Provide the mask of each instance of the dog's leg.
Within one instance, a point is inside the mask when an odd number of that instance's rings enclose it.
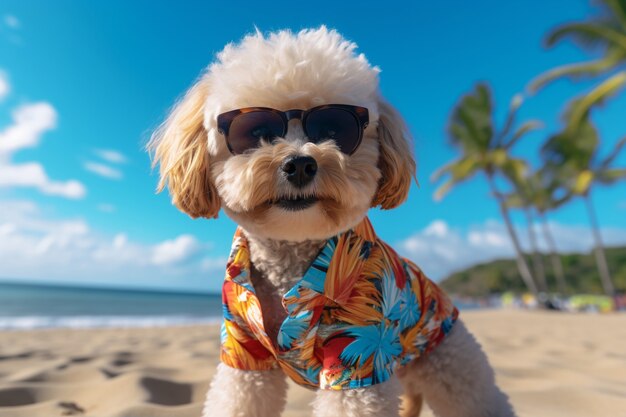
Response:
[[[313,403],[315,417],[398,417],[399,414],[400,396],[402,392],[402,387],[397,377],[392,377],[389,381],[366,388],[351,389],[339,391],[327,390],[319,390]]]
[[[286,401],[287,384],[284,373],[280,370],[262,371],[244,371],[231,368],[223,364],[219,364],[215,376],[212,381],[204,406],[203,417],[276,417],[280,416],[284,408]]]
[[[408,395],[423,394],[427,403],[438,417],[514,417],[514,413],[506,395],[496,385],[493,371],[479,344],[467,330],[464,324],[459,320],[443,342],[425,357],[408,364],[406,368],[400,371],[401,380]]]
[[[403,417],[418,417],[420,416],[423,403],[423,397],[419,392],[410,391],[405,388],[405,392],[402,398],[402,402],[400,416]]]

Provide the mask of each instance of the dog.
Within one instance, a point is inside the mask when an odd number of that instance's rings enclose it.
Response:
[[[336,31],[322,27],[294,33],[286,30],[265,35],[257,31],[236,44],[229,44],[173,108],[166,120],[154,133],[148,146],[160,171],[159,191],[168,188],[174,205],[192,217],[215,218],[221,209],[239,225],[229,260],[223,289],[224,311],[221,360],[207,396],[203,417],[279,417],[286,403],[287,377],[306,387],[318,389],[312,406],[316,417],[419,416],[423,398],[438,417],[507,417],[515,415],[507,398],[495,384],[494,373],[478,343],[468,331],[447,296],[412,263],[400,257],[376,235],[366,216],[370,208],[392,209],[405,201],[416,170],[409,131],[400,114],[380,95],[378,70]]]

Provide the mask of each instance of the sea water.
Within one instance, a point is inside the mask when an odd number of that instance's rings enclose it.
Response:
[[[221,296],[217,294],[199,294],[128,290],[13,284],[0,283],[0,329],[25,329],[59,327],[90,328],[95,327],[131,327],[162,326],[180,324],[212,323],[221,321]]]

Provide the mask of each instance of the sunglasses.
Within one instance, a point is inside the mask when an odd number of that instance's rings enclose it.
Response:
[[[305,133],[311,143],[319,143],[328,140],[333,140],[342,152],[349,155],[355,152],[361,142],[364,130],[367,126],[369,121],[368,110],[363,107],[340,104],[330,104],[315,107],[307,110],[294,109],[285,111],[262,107],[252,107],[239,109],[220,114],[217,118],[218,131],[225,136],[228,147],[232,154],[241,154],[250,149],[258,147],[263,139],[270,142],[280,137],[284,137],[287,132],[288,122],[293,119],[300,119]]]

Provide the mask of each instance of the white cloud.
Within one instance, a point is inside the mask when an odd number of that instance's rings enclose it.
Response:
[[[129,238],[127,234],[104,235],[95,231],[82,219],[48,219],[34,203],[26,201],[0,201],[0,277],[15,279],[24,278],[40,280],[57,280],[115,285],[173,286],[217,291],[220,287],[226,261],[224,257],[209,257],[211,244],[199,241],[191,235],[183,235],[160,242],[150,243],[140,243]]]
[[[114,237],[113,242],[113,248],[116,249],[120,249],[124,247],[128,243],[128,239],[126,235],[124,234],[119,234]]]
[[[444,278],[453,272],[480,263],[501,258],[509,258],[514,256],[514,250],[505,227],[500,221],[489,220],[482,224],[471,226],[463,229],[450,227],[444,220],[435,220],[425,228],[400,242],[396,245],[400,253],[416,262],[430,277],[436,280]],[[550,227],[558,248],[562,252],[587,252],[593,247],[592,233],[586,225],[574,226],[568,226],[557,223],[549,223]],[[626,244],[626,230],[613,228],[603,228],[601,232],[605,244],[609,246]],[[527,230],[524,228],[516,230],[522,245],[527,251],[528,245]],[[546,251],[547,249],[540,237],[540,250]],[[537,236],[542,236],[541,231],[537,229]]]
[[[57,115],[55,109],[48,103],[42,102],[23,105],[12,112],[13,124],[1,131],[0,132],[0,161],[10,159],[13,153],[23,149],[35,147],[38,145],[43,133],[56,127]]]
[[[27,187],[35,188],[45,194],[75,199],[82,198],[86,195],[86,190],[83,184],[76,180],[62,181],[53,180],[48,177],[43,166],[38,162],[31,162],[16,164],[11,162],[13,154],[21,150],[38,146],[44,133],[56,127],[57,117],[56,110],[48,103],[40,102],[20,106],[12,112],[13,123],[0,132],[0,188]]]
[[[86,194],[86,189],[80,182],[73,180],[63,182],[53,181],[48,178],[42,165],[38,163],[28,163],[12,165],[4,165],[0,162],[0,188],[19,187],[33,187],[45,194],[60,196],[72,199],[78,199],[83,198]]]
[[[170,265],[179,263],[189,258],[198,252],[200,248],[199,242],[192,236],[188,235],[182,235],[174,239],[163,242],[155,246],[153,251],[152,262],[156,265]]]
[[[207,257],[202,259],[200,266],[203,271],[218,271],[219,276],[223,275],[227,259],[221,258],[209,258]]]
[[[6,73],[1,70],[0,71],[0,101],[1,101],[7,96],[10,91],[10,85]]]
[[[117,151],[108,149],[96,149],[94,152],[101,158],[108,162],[116,164],[126,163],[128,159],[125,155]]]
[[[4,21],[7,26],[13,29],[17,29],[20,25],[20,21],[13,15],[8,14],[4,16]]]
[[[505,247],[510,244],[509,238],[501,233],[501,231],[488,231],[472,231],[468,233],[467,238],[468,242],[472,245],[479,247]]]
[[[425,236],[432,236],[439,237],[446,236],[449,232],[448,225],[444,221],[440,220],[434,220],[424,231]]]
[[[105,178],[118,180],[123,178],[123,174],[122,171],[107,164],[100,162],[88,161],[83,164],[84,169]],[[121,153],[117,151],[109,149],[95,149],[94,152],[101,159],[110,164],[122,164],[127,162],[127,158]]]
[[[122,172],[116,169],[104,164],[96,162],[88,161],[83,164],[83,166],[86,170],[91,172],[102,177],[119,180],[123,177]]]

